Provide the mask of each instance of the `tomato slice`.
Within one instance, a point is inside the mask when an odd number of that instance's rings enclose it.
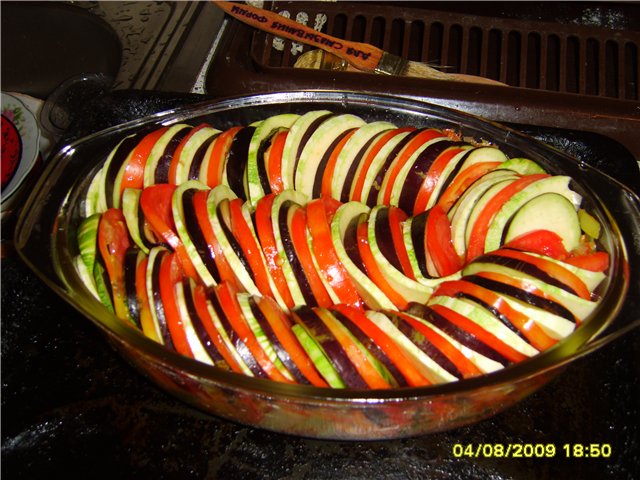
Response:
[[[289,289],[288,284],[279,260],[279,253],[273,230],[271,218],[271,212],[275,194],[271,193],[259,199],[256,204],[255,217],[256,232],[264,254],[268,270],[287,308],[292,308],[295,304]]]
[[[243,202],[239,197],[229,201],[229,208],[231,225],[231,229],[236,240],[242,249],[248,262],[258,289],[263,295],[273,295],[268,272],[262,254],[262,250],[249,224],[247,223],[242,211]]]
[[[195,358],[190,347],[183,324],[176,298],[175,291],[176,286],[184,277],[180,263],[176,253],[170,253],[162,257],[159,272],[159,282],[160,296],[164,310],[167,324],[175,350],[179,353],[190,358]]]
[[[444,306],[435,304],[437,305],[429,305],[432,309],[460,328],[465,330],[512,362],[519,362],[528,358],[528,357],[502,341],[490,332],[484,329],[479,325],[466,317]]]
[[[515,250],[505,249],[501,249],[490,253],[496,255],[510,258],[531,264],[543,271],[569,288],[578,296],[587,300],[591,300],[591,294],[585,283],[575,274],[566,268],[559,264],[550,260]]]
[[[436,138],[446,138],[446,134],[439,130],[435,129],[427,129],[420,132],[405,145],[396,158],[387,174],[388,182],[382,198],[382,205],[389,205],[390,203],[392,191],[398,175],[407,162],[416,151],[424,144]]]
[[[557,233],[547,230],[537,230],[524,233],[506,243],[504,247],[523,251],[541,254],[559,260],[565,260],[568,255],[563,243],[562,239]]]
[[[176,185],[168,184],[156,184],[148,187],[143,190],[140,197],[140,206],[146,221],[148,222],[150,228],[157,238],[162,238],[177,254],[180,263],[186,275],[196,280],[200,280],[195,268],[184,245],[177,234],[172,211],[172,196],[177,187]]]
[[[150,305],[147,293],[146,284],[146,272],[148,264],[148,258],[145,258],[140,261],[136,269],[136,293],[138,300],[140,312],[140,317],[141,329],[145,335],[158,343],[162,344],[162,341],[155,327],[150,309]]]
[[[270,379],[282,382],[291,383],[293,382],[283,375],[273,363],[259,343],[255,336],[242,312],[237,296],[238,291],[228,283],[224,282],[215,287],[215,291],[222,306],[232,327],[248,348],[262,369]]]
[[[450,147],[441,153],[434,161],[430,167],[417,193],[413,208],[413,215],[419,214],[427,209],[432,196],[438,184],[441,180],[443,172],[453,158],[465,149],[454,147]]]
[[[607,252],[601,251],[587,254],[566,257],[563,261],[574,266],[587,270],[597,272],[603,272],[609,267],[609,256]]]
[[[405,353],[391,338],[385,331],[381,329],[366,316],[362,310],[348,305],[340,304],[331,308],[341,313],[353,321],[352,322],[378,345],[395,365],[410,386],[422,386],[431,384],[430,380],[422,374],[410,358]]]
[[[240,126],[236,126],[228,129],[219,134],[210,147],[210,154],[208,160],[208,167],[206,175],[206,184],[212,188],[222,183],[223,178],[226,165],[227,156],[235,135],[244,127]]]
[[[426,242],[425,247],[428,252],[436,270],[441,277],[450,275],[460,270],[463,265],[463,259],[458,256],[452,241],[450,220],[442,207],[436,205],[429,210],[426,227]]]
[[[472,226],[469,244],[467,250],[467,262],[471,261],[484,252],[485,239],[491,222],[502,206],[514,195],[522,190],[529,185],[537,181],[550,176],[549,174],[530,174],[522,177],[510,183],[495,194],[493,198],[489,201]]]
[[[269,297],[256,298],[256,304],[273,330],[276,336],[295,364],[307,380],[313,385],[321,387],[327,387],[328,385],[318,372],[315,366],[291,329],[292,323],[290,319],[273,299]]]
[[[120,194],[122,194],[126,188],[142,189],[144,185],[144,171],[147,160],[155,144],[162,135],[166,132],[169,127],[162,127],[146,135],[133,150],[128,159],[122,181]]]
[[[408,216],[403,210],[394,206],[390,206],[388,212],[388,220],[394,247],[404,274],[406,276],[414,280],[416,280],[409,258],[406,244],[404,240],[402,228],[402,223],[407,220]]]
[[[196,133],[201,130],[205,128],[209,128],[209,125],[205,124],[200,125],[191,129],[187,135],[181,140],[176,149],[173,155],[169,166],[168,175],[168,183],[172,184],[176,184],[178,183],[176,178],[177,170],[182,152],[185,146]]]
[[[368,151],[362,161],[362,166],[358,175],[354,180],[353,193],[351,196],[351,200],[363,201],[367,199],[362,198],[365,179],[368,171],[372,163],[376,156],[386,143],[396,136],[402,133],[414,131],[416,129],[412,127],[408,127],[404,128],[399,128],[391,130],[381,135],[380,137]]]
[[[264,156],[266,160],[267,174],[271,190],[275,194],[281,193],[284,189],[282,177],[282,156],[289,130],[285,129],[275,134],[271,141],[271,144],[265,152]]]
[[[455,297],[460,293],[467,294],[494,308],[503,315],[524,335],[531,345],[540,351],[545,350],[556,344],[558,341],[548,336],[536,322],[525,314],[511,307],[503,297],[490,290],[464,280],[456,280],[444,282],[437,287],[433,294],[434,296],[443,295]]]
[[[324,196],[308,203],[306,207],[307,223],[311,237],[311,245],[321,273],[328,284],[342,303],[360,308],[364,308],[364,303],[351,277],[339,258],[334,246],[331,233],[331,220],[342,203],[332,198]]]
[[[369,277],[387,296],[398,309],[403,310],[407,308],[408,304],[408,300],[403,297],[400,293],[396,291],[386,279],[379,267],[371,250],[368,240],[367,223],[363,222],[357,226],[357,238],[358,250],[363,263]]]
[[[222,247],[217,239],[210,222],[208,213],[207,200],[209,193],[206,189],[195,193],[193,199],[193,205],[197,221],[204,237],[211,256],[213,258],[219,273],[220,278],[214,279],[218,282],[223,281],[228,281],[241,290],[241,284],[229,264],[224,254]]]
[[[127,304],[127,299],[124,268],[127,249],[131,246],[125,219],[121,209],[112,208],[107,210],[102,214],[98,227],[98,248],[110,281],[112,297],[115,313],[117,317],[123,320],[130,320],[129,311]]]
[[[361,349],[354,341],[345,326],[330,313],[330,311],[322,308],[313,308],[315,312],[325,325],[331,332],[342,347],[349,360],[356,369],[369,388],[377,388],[384,389],[391,388],[391,386],[374,366]]]
[[[332,196],[332,181],[338,157],[347,142],[358,129],[353,129],[346,134],[338,143],[332,152],[326,165],[323,175],[321,189],[321,195]]]
[[[312,254],[307,241],[307,216],[304,207],[294,207],[295,210],[291,219],[290,230],[291,239],[296,253],[304,270],[306,276],[318,306],[323,307],[328,307],[334,303],[324,285],[316,268]]]
[[[470,185],[485,174],[499,166],[502,162],[482,162],[470,166],[461,171],[445,189],[442,193],[437,203],[448,213],[451,208],[456,201]],[[422,199],[418,196],[414,210],[422,208]]]
[[[444,337],[428,326],[407,314],[400,312],[396,312],[395,314],[411,325],[415,329],[419,332],[436,348],[454,364],[464,378],[468,378],[482,374],[482,371],[458,349]]]

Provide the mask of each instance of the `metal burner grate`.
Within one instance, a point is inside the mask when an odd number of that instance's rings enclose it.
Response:
[[[343,3],[311,2],[275,2],[271,10],[287,13],[291,18],[307,18],[310,26],[325,20],[320,30],[334,36],[371,44],[408,59],[446,67],[447,71],[477,75],[497,80],[516,87],[635,101],[640,99],[640,63],[639,59],[640,33],[629,29],[623,30],[600,27],[493,17],[402,6],[356,2]],[[253,58],[262,66],[272,68],[291,67],[303,49],[289,41],[281,41],[263,33],[256,33],[252,47]]]

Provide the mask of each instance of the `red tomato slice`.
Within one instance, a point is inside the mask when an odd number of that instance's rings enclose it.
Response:
[[[289,129],[278,132],[273,138],[270,145],[264,155],[266,160],[267,174],[271,190],[275,194],[281,193],[284,189],[282,178],[282,156],[289,130]]]
[[[392,192],[397,177],[400,171],[405,165],[412,155],[424,144],[436,138],[446,138],[446,134],[439,130],[435,129],[428,129],[422,131],[409,141],[399,153],[393,163],[392,167],[387,174],[388,176],[388,182],[382,198],[382,205],[389,205]]]
[[[364,187],[364,182],[368,171],[375,157],[387,142],[397,135],[406,132],[410,132],[416,129],[412,127],[408,127],[404,128],[399,128],[391,130],[381,135],[379,139],[374,144],[371,149],[367,152],[366,157],[361,160],[362,164],[359,175],[354,180],[353,195],[351,195],[351,200],[363,201],[367,199],[362,199],[362,191]]]
[[[292,323],[290,319],[273,299],[269,297],[256,298],[256,304],[273,330],[278,339],[292,360],[307,380],[313,385],[321,387],[327,387],[328,385],[320,375],[306,352],[300,344],[297,338],[291,329]]]
[[[269,274],[266,266],[262,259],[262,249],[258,243],[250,226],[248,225],[242,212],[243,201],[238,198],[229,201],[229,208],[231,224],[230,230],[232,231],[236,240],[242,249],[251,269],[258,290],[264,295],[272,295],[271,285],[269,279]]]
[[[403,310],[408,307],[408,300],[406,299],[390,285],[381,271],[374,257],[368,242],[367,233],[367,223],[364,222],[357,226],[357,238],[358,250],[363,263],[369,277],[386,295],[398,309]]]
[[[430,167],[419,189],[414,202],[413,215],[416,215],[426,210],[432,195],[441,179],[443,171],[454,157],[465,149],[455,147],[451,147],[440,154],[434,161]]]
[[[232,127],[218,135],[210,148],[210,155],[208,161],[208,168],[205,183],[212,188],[222,183],[224,173],[226,165],[227,156],[233,140],[235,136],[243,127],[239,126]]]
[[[98,245],[99,251],[109,277],[114,308],[116,316],[123,320],[130,320],[127,299],[124,268],[126,252],[131,245],[124,215],[120,209],[111,208],[105,211],[101,216],[98,228]]]
[[[257,340],[246,319],[243,314],[237,298],[238,291],[229,284],[225,282],[215,287],[215,291],[222,306],[232,327],[248,348],[260,366],[271,380],[289,383],[294,383],[284,376],[273,363]]]
[[[405,241],[404,240],[402,228],[402,223],[407,220],[408,216],[403,210],[397,207],[391,206],[388,211],[388,218],[393,244],[401,266],[404,275],[414,280],[416,280],[409,258]]]
[[[313,294],[319,307],[328,307],[334,303],[326,289],[315,266],[309,246],[307,242],[307,216],[304,207],[297,207],[291,219],[290,232],[292,242],[297,255],[303,268]]]
[[[578,296],[587,300],[591,300],[591,294],[585,283],[575,274],[561,265],[548,259],[542,258],[518,251],[506,249],[503,249],[492,252],[491,254],[516,259],[533,265],[568,287]]]
[[[582,255],[570,256],[564,259],[563,261],[574,266],[596,272],[603,272],[609,267],[609,256],[607,252],[600,251]]]
[[[182,139],[176,148],[172,158],[169,166],[168,177],[168,183],[173,184],[177,183],[176,177],[178,165],[179,165],[182,152],[185,146],[196,133],[201,130],[205,128],[209,128],[209,125],[205,124],[200,125],[191,129],[187,135]]]
[[[524,233],[506,243],[503,247],[529,252],[541,254],[559,260],[565,260],[568,255],[563,243],[562,239],[557,233],[547,230],[538,230]]]
[[[351,277],[342,263],[339,259],[332,240],[330,223],[333,216],[341,204],[336,200],[329,197],[323,197],[310,201],[306,206],[307,222],[312,242],[312,248],[322,275],[333,290],[342,303],[360,308],[365,306]]]
[[[545,350],[556,344],[557,340],[549,337],[533,319],[511,307],[504,298],[492,291],[464,280],[458,280],[444,282],[437,287],[433,294],[435,296],[442,295],[454,297],[459,293],[465,293],[495,308],[502,314],[525,336],[532,346],[541,351]]]
[[[180,263],[186,275],[196,280],[200,280],[197,271],[193,265],[186,248],[177,234],[172,211],[172,196],[177,187],[176,185],[168,184],[152,185],[144,189],[140,197],[140,204],[143,214],[151,229],[157,238],[162,238],[176,253]]]
[[[120,194],[122,194],[126,188],[131,188],[142,189],[144,185],[144,171],[147,160],[155,144],[158,140],[166,131],[170,127],[162,127],[146,135],[133,150],[128,159],[122,181]]]
[[[315,312],[325,325],[331,332],[342,347],[345,353],[362,378],[370,388],[375,388],[386,389],[392,387],[374,366],[361,349],[354,342],[352,338],[347,332],[345,327],[328,310],[321,308],[313,308]]]
[[[388,334],[381,329],[366,316],[361,309],[342,304],[331,307],[351,319],[355,325],[367,335],[382,349],[389,359],[393,362],[404,377],[410,386],[422,386],[431,384],[430,380],[423,375],[410,358],[405,353],[391,338]]]
[[[159,273],[159,283],[160,295],[165,314],[167,324],[171,337],[171,339],[177,352],[187,357],[194,358],[192,351],[189,345],[175,294],[176,285],[184,278],[177,255],[175,253],[164,255],[161,261]]]
[[[426,227],[426,240],[425,247],[439,275],[442,277],[450,275],[460,270],[463,265],[463,261],[458,255],[453,244],[451,233],[451,225],[448,217],[444,210],[438,205],[435,206],[429,210]]]
[[[268,270],[285,304],[289,308],[293,308],[295,303],[292,297],[280,262],[278,249],[273,230],[271,218],[271,209],[276,195],[272,193],[260,198],[256,204],[255,216],[256,232],[264,254]]]
[[[141,329],[145,335],[158,343],[162,344],[163,343],[157,332],[154,324],[147,293],[146,284],[146,273],[148,262],[148,258],[144,258],[138,265],[136,269],[136,293],[138,300],[140,312],[140,317]]]
[[[193,199],[193,205],[197,221],[207,244],[210,253],[214,260],[220,276],[219,281],[228,281],[239,289],[242,289],[241,284],[232,269],[229,265],[222,248],[214,232],[209,219],[207,204],[207,200],[209,193],[206,189],[195,193]]]
[[[324,170],[323,174],[321,190],[321,195],[332,196],[332,190],[331,185],[338,157],[347,142],[358,129],[353,129],[346,134],[338,143],[332,152]]]
[[[204,327],[215,346],[229,366],[231,370],[237,373],[243,373],[243,371],[220,334],[213,321],[209,308],[206,289],[203,285],[199,285],[192,290],[192,297],[196,312],[200,318]]]
[[[442,305],[429,305],[432,309],[460,328],[465,330],[512,362],[519,362],[528,358],[528,357],[502,341],[494,335],[466,317]]]
[[[459,350],[444,337],[432,329],[421,322],[410,316],[401,312],[396,312],[397,315],[408,323],[419,332],[436,348],[453,363],[464,378],[468,378],[482,374],[481,370]]]
[[[437,203],[448,213],[451,208],[456,201],[470,185],[485,174],[499,166],[502,162],[481,162],[464,169],[458,174],[441,195]],[[416,207],[413,209],[420,209],[422,205],[422,199],[416,198]]]
[[[522,177],[509,184],[500,190],[487,204],[476,220],[472,227],[469,244],[467,251],[467,261],[469,262],[484,253],[484,248],[486,236],[491,222],[502,206],[514,195],[529,185],[537,181],[550,176],[549,174],[530,174]]]

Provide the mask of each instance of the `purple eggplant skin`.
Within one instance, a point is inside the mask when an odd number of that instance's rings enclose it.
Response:
[[[515,298],[539,309],[547,311],[570,321],[576,324],[576,317],[571,311],[562,305],[550,299],[538,296],[525,290],[497,281],[478,275],[469,275],[464,277],[465,280],[492,291],[498,294],[509,296]]]
[[[340,141],[355,129],[349,129],[339,134],[336,138],[329,146],[324,153],[318,165],[312,189],[312,197],[316,198],[320,197],[321,193],[323,176],[330,158]]]
[[[155,184],[169,183],[169,168],[175,152],[177,148],[186,135],[191,131],[192,127],[186,126],[185,127],[176,132],[167,144],[163,153],[158,161],[154,175],[154,180]]]
[[[367,272],[359,252],[357,238],[357,229],[360,224],[368,221],[368,213],[361,213],[357,218],[352,219],[345,232],[343,242],[345,250],[351,260],[361,272],[367,275]]]
[[[578,294],[570,287],[564,283],[554,278],[536,266],[525,261],[513,258],[496,255],[489,253],[476,258],[475,261],[485,263],[492,263],[516,270],[536,278],[550,285],[552,285],[562,289],[574,295]]]
[[[160,292],[160,277],[159,273],[161,264],[164,257],[169,254],[169,250],[158,253],[153,261],[151,277],[152,283],[152,295],[150,299],[151,307],[155,312],[161,335],[164,345],[168,348],[175,351],[175,347],[172,340],[168,327]]]
[[[294,167],[293,171],[295,172],[297,169],[300,157],[305,147],[312,135],[320,126],[324,122],[335,115],[332,113],[328,113],[318,117],[309,124],[306,130],[301,137],[300,141],[297,147],[294,162]]]
[[[347,387],[364,389],[368,388],[366,383],[350,360],[341,345],[322,320],[313,309],[307,306],[298,306],[292,311],[296,314],[293,317],[295,321],[301,322],[306,329],[315,339],[325,352],[327,356]]]
[[[188,189],[184,191],[181,199],[184,213],[183,220],[186,230],[199,255],[208,271],[217,283],[220,283],[221,279],[219,271],[215,262],[215,254],[208,246],[198,222],[195,212],[193,201],[193,197],[200,190],[195,189]]]
[[[411,240],[416,258],[421,274],[426,278],[432,278],[428,271],[426,261],[425,241],[426,229],[426,224],[429,214],[428,210],[413,217],[411,221],[411,230],[410,232]]]
[[[246,344],[233,328],[225,313],[214,289],[210,288],[206,291],[207,299],[210,303],[216,314],[224,331],[235,349],[252,373],[259,378],[268,378],[267,374],[262,368],[257,361]]]
[[[374,231],[377,244],[382,254],[398,271],[402,272],[402,267],[399,260],[395,246],[394,247],[389,221],[389,207],[385,207],[379,209],[376,215],[375,220]]]
[[[423,304],[412,302],[407,309],[406,313],[426,320],[441,330],[462,345],[488,358],[497,362],[506,367],[511,363],[508,359],[491,347],[470,333],[454,324],[431,308]]]
[[[289,226],[289,209],[302,208],[297,204],[289,200],[281,204],[278,214],[278,226],[285,253],[290,264],[305,301],[308,306],[317,306],[317,302],[313,293],[310,285],[301,263],[295,250],[291,236]]]
[[[141,328],[140,317],[140,306],[136,289],[136,274],[138,263],[138,258],[140,251],[138,248],[133,246],[128,248],[125,254],[124,267],[124,275],[126,299],[129,314],[129,318],[137,328]]]
[[[384,130],[371,138],[365,143],[354,157],[345,177],[342,189],[341,188],[340,200],[343,204],[351,200],[350,196],[351,188],[356,176],[357,169],[369,147],[376,141],[390,131],[388,130]]]
[[[438,140],[426,147],[418,156],[412,165],[402,187],[399,202],[399,207],[409,214],[413,211],[413,207],[420,188],[430,168],[438,157],[447,149],[461,144],[460,143],[447,140]]]
[[[243,128],[236,133],[231,143],[227,159],[226,168],[228,184],[231,190],[235,193],[237,197],[245,201],[247,200],[243,182],[245,169],[247,162],[249,145],[252,137],[255,131],[255,127],[248,126]]]
[[[389,168],[393,161],[402,150],[409,142],[423,131],[422,129],[416,129],[411,132],[401,139],[388,155],[383,164],[377,173],[371,189],[365,203],[370,207],[374,207],[377,203],[377,198],[385,176]]]
[[[274,138],[278,131],[278,129],[276,129],[268,135],[259,145],[257,153],[257,163],[258,175],[260,183],[265,195],[272,193],[271,185],[268,176],[266,166],[265,153],[271,145]]]
[[[450,360],[421,333],[403,318],[391,311],[385,313],[396,327],[420,349],[442,368],[452,375],[459,379],[463,379],[463,375],[451,360]]]
[[[188,178],[190,180],[200,180],[200,169],[204,160],[206,152],[213,141],[218,137],[220,133],[219,132],[213,134],[202,143],[194,153],[194,155],[189,167]]]
[[[281,343],[268,321],[258,306],[254,298],[252,296],[249,300],[251,311],[258,324],[265,334],[270,343],[273,347],[278,357],[299,384],[311,384],[302,373],[297,366],[292,360],[288,352]]]
[[[408,385],[404,377],[393,362],[391,361],[382,348],[363,332],[349,317],[338,311],[330,310],[331,314],[348,329],[351,334],[385,367],[388,372],[390,377],[395,381],[396,386],[401,387],[408,386]]]
[[[107,204],[108,208],[113,208],[113,190],[119,171],[131,152],[137,145],[142,138],[143,134],[139,133],[126,138],[117,146],[105,175],[105,191]]]
[[[230,368],[213,342],[196,310],[193,298],[192,282],[188,278],[184,278],[177,288],[182,288],[186,310],[196,333],[206,352],[217,367],[230,371]]]

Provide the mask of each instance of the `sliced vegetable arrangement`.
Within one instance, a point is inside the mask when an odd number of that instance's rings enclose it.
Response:
[[[183,355],[233,372],[282,382],[339,388],[388,388],[443,383],[488,373],[534,356],[573,332],[598,305],[598,287],[606,277],[609,255],[598,246],[599,222],[582,207],[582,197],[571,188],[571,177],[548,174],[533,160],[508,157],[497,147],[464,139],[454,132],[365,121],[355,115],[319,110],[301,114],[280,114],[246,126],[235,126],[222,131],[208,125],[177,124],[123,138],[91,181],[83,205],[83,220],[78,230],[77,271],[105,306],[150,338]]]

